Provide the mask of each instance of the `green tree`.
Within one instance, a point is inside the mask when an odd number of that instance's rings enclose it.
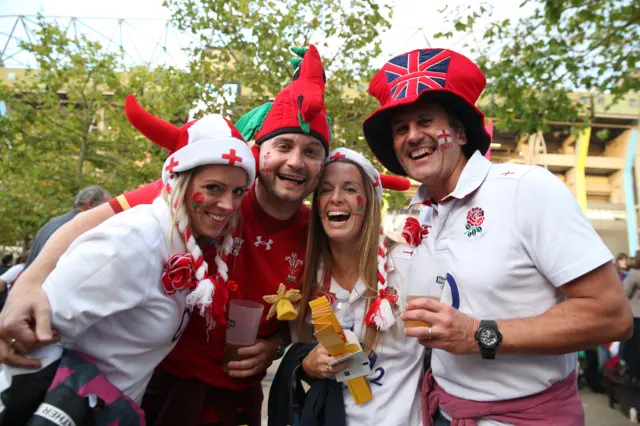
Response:
[[[520,7],[533,9],[532,14],[517,20],[491,21],[478,44],[483,48],[477,52],[479,64],[487,75],[488,83],[485,95],[488,99],[487,112],[499,119],[497,125],[503,128],[516,129],[531,133],[541,129],[546,130],[548,121],[589,121],[593,116],[592,103],[582,104],[574,102],[569,95],[571,91],[586,91],[594,94],[607,93],[614,95],[613,103],[628,93],[640,90],[638,70],[640,63],[640,2],[630,0],[524,0]],[[448,16],[454,23],[456,31],[471,31],[481,19],[490,18],[494,9],[486,4],[477,7],[466,7],[449,12]],[[450,32],[436,36],[451,37]]]
[[[391,8],[381,6],[375,0],[352,0],[346,4],[340,0],[268,0],[229,2],[222,0],[164,0],[172,12],[174,22],[184,31],[189,31],[199,37],[201,43],[193,48],[194,58],[190,65],[191,72],[198,72],[211,90],[204,91],[202,98],[205,104],[212,105],[225,83],[238,83],[242,90],[237,103],[230,107],[234,118],[238,117],[277,94],[290,80],[293,70],[288,61],[293,56],[288,47],[316,43],[323,60],[327,76],[325,99],[327,110],[332,119],[334,135],[333,147],[345,146],[362,152],[382,170],[368,148],[362,136],[362,120],[378,106],[376,101],[366,93],[366,88],[375,71],[371,63],[381,52],[379,34],[390,27]],[[389,199],[391,208],[398,208],[404,201],[403,197],[396,196]],[[213,106],[205,111],[218,110]]]
[[[0,244],[14,244],[19,241],[26,246],[39,227],[50,218],[69,209],[78,190],[87,185],[98,184],[116,194],[135,188],[140,184],[157,179],[166,154],[139,134],[127,121],[123,111],[124,97],[133,92],[143,105],[160,116],[181,125],[187,120],[189,106],[198,94],[189,74],[172,68],[149,69],[144,66],[124,71],[120,55],[106,52],[100,44],[83,37],[70,39],[62,29],[40,18],[40,28],[34,40],[21,46],[24,50],[33,54],[39,68],[30,71],[12,87],[0,83],[0,98],[6,102],[8,114],[0,119],[0,197],[3,201],[0,205]]]

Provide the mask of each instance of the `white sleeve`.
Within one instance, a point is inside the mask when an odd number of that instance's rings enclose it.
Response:
[[[581,210],[576,200],[564,183],[544,168],[536,167],[525,173],[518,183],[514,206],[517,228],[524,246],[536,267],[554,286],[559,287],[583,275],[612,260],[613,256]]]
[[[121,223],[112,224],[107,222],[79,237],[60,260],[56,267],[43,284],[43,288],[48,297],[52,311],[52,325],[66,341],[74,341],[88,328],[104,317],[135,307],[144,300],[149,289],[151,266],[149,256],[153,256],[153,251],[139,230]]]
[[[24,268],[24,264],[19,264],[13,266],[0,276],[0,280],[10,284],[14,282],[20,273]]]

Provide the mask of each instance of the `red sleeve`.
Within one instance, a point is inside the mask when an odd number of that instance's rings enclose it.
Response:
[[[152,183],[144,185],[137,189],[120,195],[110,200],[109,204],[116,214],[128,209],[134,206],[144,204],[151,204],[161,193],[163,186],[162,180],[158,180]]]

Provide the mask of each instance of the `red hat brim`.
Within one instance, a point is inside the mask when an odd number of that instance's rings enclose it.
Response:
[[[404,176],[408,175],[397,158],[394,148],[390,121],[394,111],[399,107],[412,104],[419,100],[424,100],[440,103],[453,111],[464,126],[468,142],[471,146],[485,154],[490,145],[491,139],[485,130],[484,121],[484,114],[476,107],[460,96],[446,89],[426,91],[417,96],[404,98],[379,108],[365,119],[363,123],[363,130],[365,138],[371,150],[383,166],[393,173]]]

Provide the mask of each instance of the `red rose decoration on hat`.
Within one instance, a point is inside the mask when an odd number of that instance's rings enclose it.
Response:
[[[194,264],[192,255],[188,253],[183,254],[175,254],[169,258],[165,265],[165,270],[161,278],[163,289],[167,295],[171,295],[178,291],[185,289],[193,288],[197,285],[196,274],[195,275],[196,269]]]
[[[468,211],[467,218],[467,222],[465,228],[465,234],[470,237],[482,232],[482,225],[485,218],[483,209],[479,207],[475,207]]]
[[[411,217],[407,218],[402,232],[402,236],[408,244],[417,247],[421,243],[422,239],[428,235],[430,226],[426,225],[420,225],[417,219]]]

